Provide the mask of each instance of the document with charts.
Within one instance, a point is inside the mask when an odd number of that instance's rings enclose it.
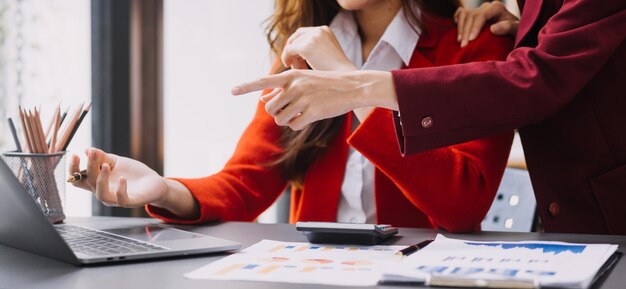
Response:
[[[434,242],[423,249],[405,258],[400,266],[390,268],[382,277],[382,283],[423,282],[427,285],[436,285],[434,280],[439,281],[437,285],[446,284],[487,286],[490,282],[497,284],[519,285],[525,282],[533,287],[588,288],[597,272],[614,253],[617,249],[617,245],[601,244],[580,244],[557,242],[534,241],[512,242],[485,242],[450,239],[438,234]],[[511,287],[506,285],[500,286]]]
[[[397,265],[400,260],[394,253],[407,246],[357,246],[321,245],[299,242],[286,242],[263,240],[239,252],[207,265],[184,275],[189,279],[233,280],[262,281],[355,286],[369,286],[376,285],[380,278],[385,267],[392,263]]]

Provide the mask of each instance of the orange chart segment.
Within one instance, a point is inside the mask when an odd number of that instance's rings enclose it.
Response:
[[[326,264],[333,263],[333,261],[328,259],[305,259],[302,261],[306,263],[319,264]]]
[[[258,273],[263,274],[271,273],[273,271],[277,269],[283,267],[279,265],[270,265],[260,270]]]
[[[243,267],[243,264],[233,264],[215,273],[215,275],[224,275],[236,270],[237,270]]]
[[[277,246],[269,250],[269,252],[270,252],[274,253],[279,251],[283,249],[284,248],[286,247],[281,245],[279,246]]]
[[[316,270],[318,268],[316,267],[309,266],[304,268],[300,271],[303,272],[312,272]]]

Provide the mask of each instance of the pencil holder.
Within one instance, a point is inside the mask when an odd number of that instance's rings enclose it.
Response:
[[[65,196],[65,179],[66,173],[65,156],[65,152],[61,152],[49,154],[40,154],[9,152],[4,152],[2,157],[26,191],[31,195],[42,212],[48,219],[52,223],[61,223],[65,218],[63,211]]]

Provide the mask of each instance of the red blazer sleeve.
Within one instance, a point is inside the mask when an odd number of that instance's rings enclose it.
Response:
[[[521,47],[514,50],[505,61],[495,61],[439,67],[392,71],[400,110],[400,120],[396,120],[401,149],[404,153],[409,154],[494,134],[540,121],[564,107],[594,76],[618,47],[622,45],[626,36],[626,1],[564,0],[560,10],[548,20],[539,33],[536,48]],[[420,125],[422,119],[428,116],[432,117],[433,125],[427,128]]]
[[[492,203],[506,165],[513,137],[513,131],[486,138],[403,157],[397,146],[391,111],[378,108],[369,115],[352,135],[348,141],[389,178],[393,181],[406,197],[418,208],[428,216],[432,224],[452,232],[465,232],[477,229]],[[480,61],[505,58],[513,45],[510,39],[495,37],[490,32],[483,32],[468,48],[461,51],[453,61],[458,62]],[[440,45],[458,45],[453,36],[448,42],[440,42]]]
[[[269,165],[282,150],[279,141],[282,134],[281,128],[276,125],[272,117],[266,113],[263,104],[259,103],[255,116],[241,137],[233,155],[221,171],[213,175],[201,178],[191,179],[176,179],[188,188],[200,205],[201,215],[197,220],[187,220],[181,219],[168,211],[154,206],[147,206],[147,210],[150,215],[168,222],[187,224],[214,221],[252,221],[276,200],[285,189],[286,183],[279,169]]]

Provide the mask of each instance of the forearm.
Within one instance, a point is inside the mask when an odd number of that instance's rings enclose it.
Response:
[[[508,56],[507,61],[472,63],[443,67],[420,68],[412,70],[401,70],[392,72],[402,119],[396,119],[400,144],[405,154],[415,153],[486,136],[539,122],[565,107],[596,75],[623,42],[626,28],[626,14],[623,2],[607,1],[600,5],[595,1],[571,1],[548,21],[539,34],[537,47],[519,47]],[[587,15],[578,17],[572,15]]]
[[[175,180],[164,178],[164,182],[167,184],[168,190],[163,199],[151,205],[153,205],[167,210],[179,217],[185,219],[194,220],[199,218],[200,210],[198,202],[187,188],[181,183]]]

